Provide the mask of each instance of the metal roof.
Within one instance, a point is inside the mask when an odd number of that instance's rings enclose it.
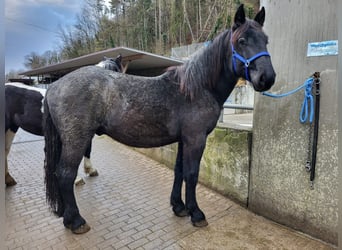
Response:
[[[59,63],[43,67],[38,68],[20,73],[20,75],[30,76],[47,75],[47,74],[54,75],[63,75],[83,66],[94,65],[103,60],[104,56],[114,58],[121,54],[123,64],[128,66],[128,72],[133,71],[150,70],[164,68],[164,69],[171,66],[179,65],[183,63],[183,61],[162,56],[138,50],[125,47],[117,47],[93,53],[72,59]]]

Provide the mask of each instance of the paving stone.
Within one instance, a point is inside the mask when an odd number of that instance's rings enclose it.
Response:
[[[334,249],[334,247],[315,240],[304,235],[280,226],[261,217],[256,216],[228,199],[201,185],[197,189],[197,196],[199,204],[206,215],[209,225],[205,228],[196,228],[192,226],[189,217],[181,218],[174,216],[170,204],[170,195],[173,182],[173,171],[137,152],[104,136],[96,137],[93,142],[93,149],[91,157],[94,167],[98,169],[99,176],[95,177],[86,176],[83,172],[83,164],[79,170],[79,174],[84,177],[86,184],[75,188],[75,193],[81,214],[92,228],[88,233],[81,235],[75,235],[63,226],[62,220],[51,213],[46,202],[43,171],[44,155],[43,151],[44,143],[43,139],[25,142],[25,133],[21,132],[21,136],[12,147],[9,157],[9,171],[19,184],[15,186],[6,188],[6,240],[5,245],[7,249],[54,249],[58,250],[91,249],[137,249],[141,250],[168,249],[172,250],[187,249],[249,249],[255,243],[254,249],[271,249],[278,244],[285,249]],[[254,228],[261,230],[256,234]]]

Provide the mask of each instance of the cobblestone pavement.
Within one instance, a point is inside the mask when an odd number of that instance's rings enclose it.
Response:
[[[196,228],[192,226],[189,218],[179,218],[174,216],[169,204],[169,200],[173,179],[173,172],[164,166],[104,136],[95,138],[93,143],[92,162],[99,172],[99,177],[85,177],[86,184],[74,188],[81,214],[92,228],[88,233],[81,235],[72,234],[69,230],[64,228],[61,218],[55,217],[49,210],[45,200],[43,173],[43,140],[14,143],[9,158],[9,167],[12,175],[18,183],[15,187],[6,188],[6,211],[7,219],[6,223],[7,235],[5,244],[8,249],[155,249],[306,249],[334,249],[333,247],[271,222],[250,212],[222,196],[201,185],[197,189],[197,194],[199,205],[206,214],[209,226],[202,228]],[[79,173],[84,176],[81,167]]]

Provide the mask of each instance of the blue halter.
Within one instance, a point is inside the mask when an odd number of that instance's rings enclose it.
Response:
[[[237,75],[236,72],[236,58],[244,64],[245,72],[245,79],[248,81],[250,81],[248,70],[250,63],[260,57],[265,56],[270,56],[270,55],[267,51],[263,51],[258,53],[250,58],[247,59],[242,56],[235,51],[237,50],[235,50],[232,42],[231,41],[232,55],[232,61],[234,74]]]

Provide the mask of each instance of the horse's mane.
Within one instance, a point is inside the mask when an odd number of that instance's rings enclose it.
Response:
[[[174,80],[180,83],[180,90],[188,99],[189,97],[192,101],[202,88],[206,87],[210,89],[214,88],[220,76],[221,70],[226,59],[227,61],[230,51],[230,38],[233,42],[244,33],[249,27],[261,29],[261,26],[254,21],[247,19],[245,23],[237,28],[233,27],[233,36],[231,39],[231,30],[227,29],[220,34],[206,47],[195,53],[192,57],[181,66],[171,67],[168,70],[169,75],[172,75]]]
[[[188,98],[193,99],[203,87],[207,86],[211,89],[214,87],[221,70],[224,61],[223,57],[227,55],[229,43],[229,39],[228,36],[230,32],[228,29],[216,37],[213,41],[196,53],[187,61],[183,65],[169,68],[168,72],[173,75],[175,80],[180,83],[180,91]]]

